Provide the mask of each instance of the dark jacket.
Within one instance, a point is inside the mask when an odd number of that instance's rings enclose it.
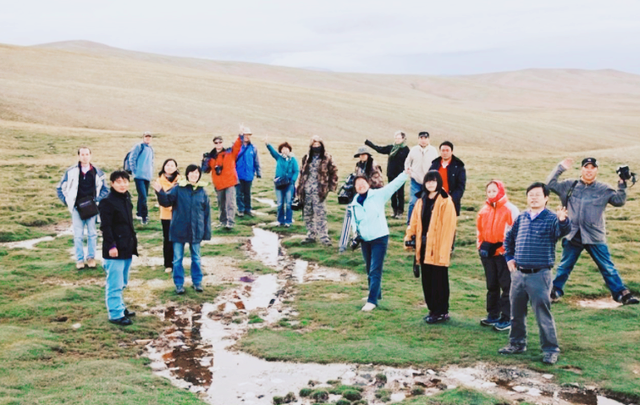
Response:
[[[137,240],[133,222],[131,197],[129,193],[119,193],[112,189],[108,195],[99,203],[99,208],[101,224],[100,228],[103,235],[102,250],[103,248],[103,258],[108,259],[129,259],[134,255],[138,255],[137,248]],[[118,258],[109,257],[109,250],[116,246],[118,253]]]
[[[404,164],[407,157],[410,151],[410,147],[406,146],[398,150],[399,151],[393,156],[389,156],[388,161],[387,172],[388,180],[391,181],[404,171]],[[369,146],[377,152],[383,154],[390,155],[394,145],[380,146],[375,145],[370,141],[366,139],[365,145]]]
[[[455,206],[457,215],[460,216],[461,200],[465,191],[466,185],[466,171],[464,163],[453,154],[451,162],[447,168],[448,179],[449,195],[451,196]],[[441,166],[442,158],[438,157],[433,162],[429,170],[438,170]]]
[[[172,218],[169,233],[169,239],[171,242],[197,244],[204,240],[211,240],[210,204],[208,196],[200,182],[194,188],[188,181],[182,180],[167,193],[163,190],[156,192],[159,204],[165,207],[172,206]]]
[[[324,143],[322,143],[322,152],[320,156],[321,161],[318,171],[318,179],[319,183],[318,188],[318,194],[321,201],[324,201],[330,191],[336,191],[338,180],[338,169],[333,160],[331,155],[324,150]],[[304,204],[306,195],[304,186],[309,176],[310,160],[311,150],[309,153],[302,158],[301,170],[296,191],[302,204]]]

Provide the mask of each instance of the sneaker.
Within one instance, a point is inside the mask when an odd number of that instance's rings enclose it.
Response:
[[[493,326],[499,322],[500,321],[500,317],[494,317],[490,315],[487,316],[487,317],[479,321],[482,326]]]
[[[142,219],[141,217],[141,224],[143,225],[147,225],[149,220],[148,219],[147,217],[143,217]]]
[[[125,308],[124,312],[124,316],[128,318],[131,318],[136,316],[136,313]]]
[[[425,319],[426,323],[431,324],[433,324],[448,321],[450,318],[449,314],[441,314],[439,315],[430,315]]]
[[[234,228],[234,225],[230,224],[227,224],[223,227],[227,230],[230,230]]]
[[[306,244],[311,244],[316,243],[316,240],[312,238],[306,238],[301,241],[301,244],[305,245]]]
[[[96,268],[97,266],[96,260],[93,258],[89,258],[87,262],[87,266],[90,268]]]
[[[223,226],[224,225],[220,222],[217,222],[215,225],[216,228],[219,228]]]
[[[290,228],[291,226],[291,224],[284,224],[285,229],[286,228]]]
[[[76,265],[76,269],[81,270],[85,268],[85,264],[84,261],[77,261]]]
[[[181,295],[185,293],[185,290],[183,286],[176,286],[176,288],[175,290],[176,294]]]
[[[506,319],[505,320],[501,320],[494,324],[493,328],[497,331],[503,331],[510,330],[511,328],[511,324],[510,320]]]
[[[550,296],[552,303],[559,302],[563,294],[560,290],[554,287],[553,287],[551,291]]]
[[[240,217],[244,217],[244,213],[242,212],[237,212],[237,216]]]
[[[622,296],[620,300],[621,301],[623,305],[628,305],[639,304],[640,301],[636,298],[629,292],[628,293]]]
[[[203,288],[201,284],[194,284],[193,287],[196,292],[203,292]]]
[[[543,356],[542,362],[546,364],[552,365],[556,363],[557,363],[559,355],[557,352],[545,352]]]
[[[165,267],[165,273],[172,273],[173,269],[171,267],[167,267],[166,269]]]
[[[244,215],[248,217],[254,217],[254,214],[253,213],[249,211],[250,212],[245,212],[245,214]]]
[[[367,312],[371,311],[376,308],[376,305],[372,303],[367,302],[362,308],[361,311]]]
[[[509,345],[498,350],[498,353],[501,354],[509,355],[514,354],[518,354],[526,352],[526,346],[522,345],[515,345],[510,343]]]
[[[117,325],[124,326],[128,326],[133,324],[133,323],[130,319],[125,316],[121,317],[123,318],[115,319],[110,319],[109,322]]]

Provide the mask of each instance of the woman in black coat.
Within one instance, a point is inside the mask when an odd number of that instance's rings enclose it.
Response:
[[[100,202],[99,207],[103,239],[102,246],[104,262],[104,268],[107,274],[106,287],[105,285],[106,303],[110,322],[123,326],[132,325],[131,317],[135,316],[135,312],[129,312],[125,307],[122,294],[123,287],[127,285],[133,255],[137,255],[137,239],[133,224],[131,196],[128,191],[130,178],[128,173],[124,171],[115,171],[110,175],[111,189],[107,197]]]
[[[378,146],[366,139],[365,144],[381,154],[389,154],[387,170],[388,182],[392,181],[405,170],[404,165],[406,159],[411,149],[406,144],[406,137],[405,133],[401,131],[397,131],[394,135],[394,144],[383,146]],[[391,198],[392,207],[394,212],[393,219],[403,218],[404,208],[404,187],[401,187]]]

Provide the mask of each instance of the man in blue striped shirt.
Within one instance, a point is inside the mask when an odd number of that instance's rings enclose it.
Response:
[[[558,359],[559,350],[554,319],[550,311],[551,307],[550,291],[552,286],[551,269],[555,262],[555,246],[558,240],[569,233],[571,224],[566,208],[559,208],[555,214],[546,207],[549,197],[549,190],[544,183],[533,183],[527,190],[527,198],[529,209],[519,215],[505,239],[505,255],[512,279],[510,293],[512,325],[509,345],[499,350],[500,354],[513,354],[525,352],[527,343],[526,320],[527,306],[530,300],[539,327],[540,341],[544,363],[555,364]]]

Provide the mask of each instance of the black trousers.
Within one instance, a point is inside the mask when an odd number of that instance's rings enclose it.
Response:
[[[487,291],[486,302],[486,307],[488,315],[493,318],[497,318],[501,316],[505,319],[510,320],[511,316],[509,296],[511,283],[511,275],[507,265],[506,260],[503,255],[499,255],[488,258],[481,257],[481,261],[485,271]]]
[[[403,214],[404,212],[405,199],[404,186],[402,186],[392,195],[391,199],[391,203],[394,213]],[[395,179],[395,177],[388,177],[388,181],[389,183]]]
[[[449,298],[450,294],[448,274],[448,267],[442,266],[437,266],[426,264],[421,264],[421,273],[423,290],[425,301],[429,310],[430,314],[435,315],[447,314],[449,311]]]
[[[161,221],[163,233],[163,248],[164,268],[173,268],[172,262],[174,257],[173,244],[169,239],[169,232],[171,220],[162,219]]]

